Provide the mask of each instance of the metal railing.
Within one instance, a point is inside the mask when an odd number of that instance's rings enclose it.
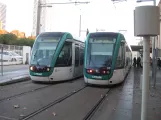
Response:
[[[23,55],[23,46],[10,45],[0,44],[0,68],[1,66],[0,72],[3,77],[4,69],[4,65],[9,65],[13,63],[18,64],[15,62],[17,62],[17,60],[15,56],[14,58],[15,54],[16,53],[21,56]],[[21,64],[21,60],[20,63],[19,64]]]

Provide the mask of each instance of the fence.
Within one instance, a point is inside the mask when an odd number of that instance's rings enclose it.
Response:
[[[0,44],[0,65],[1,67],[0,71],[2,74],[3,76],[3,69],[5,65],[11,65],[24,64],[28,64],[29,62],[30,57],[31,47],[27,46],[23,46],[9,45]]]
[[[0,44],[0,49],[2,52],[2,48],[3,46],[3,51],[11,51],[16,53],[20,55],[21,57],[23,53],[23,46],[10,45],[6,45]]]

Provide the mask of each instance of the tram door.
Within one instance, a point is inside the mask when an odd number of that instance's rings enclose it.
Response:
[[[79,52],[80,48],[79,50],[79,44],[75,44],[75,63],[74,67],[75,65],[74,70],[74,77],[78,77],[80,73],[79,74],[80,70],[80,68],[79,65],[80,67],[79,61],[80,55],[79,57]]]

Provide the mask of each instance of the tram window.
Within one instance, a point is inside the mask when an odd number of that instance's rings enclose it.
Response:
[[[80,60],[79,55],[79,47],[75,47],[75,66],[79,66],[79,58]]]
[[[65,43],[58,57],[56,62],[55,67],[62,67],[71,66],[72,64],[72,43],[70,42],[65,42]]]
[[[115,68],[119,68],[123,67],[124,63],[124,44],[121,44],[119,50],[118,54]]]
[[[83,65],[84,61],[84,53],[83,49],[80,49],[80,65]]]

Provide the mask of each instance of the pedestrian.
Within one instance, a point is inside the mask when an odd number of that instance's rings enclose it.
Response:
[[[140,57],[137,57],[137,67],[140,67]]]
[[[136,57],[134,57],[133,62],[133,66],[136,67]]]

